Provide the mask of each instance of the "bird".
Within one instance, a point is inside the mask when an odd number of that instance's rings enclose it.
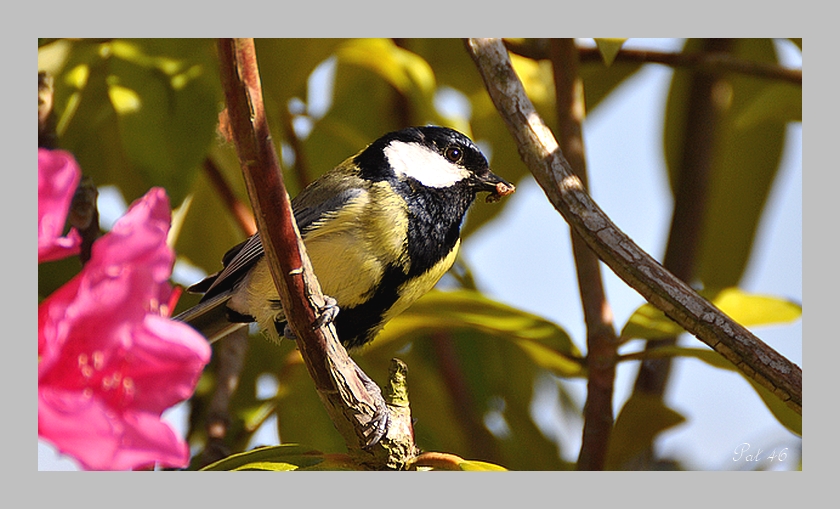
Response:
[[[487,191],[489,203],[513,193],[516,187],[491,171],[486,157],[469,137],[451,128],[429,125],[410,127],[387,133],[310,184],[292,200],[292,210],[314,271],[328,300],[339,340],[347,350],[355,350],[371,342],[388,322],[433,288],[454,263],[461,243],[460,231],[467,212],[479,193]],[[199,304],[175,317],[199,330],[212,342],[254,321],[269,338],[278,342],[284,337],[292,337],[265,256],[259,232],[229,250],[222,259],[223,268],[188,288],[190,292],[204,294]]]

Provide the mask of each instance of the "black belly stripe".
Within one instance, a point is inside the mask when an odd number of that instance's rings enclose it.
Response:
[[[372,340],[385,314],[399,298],[398,289],[409,278],[399,267],[391,266],[384,272],[382,280],[376,291],[370,299],[362,304],[351,308],[341,308],[335,322],[338,335],[346,349],[360,346]]]
[[[352,308],[341,308],[335,323],[339,337],[346,348],[358,347],[374,339],[384,316],[399,298],[399,288],[408,281],[425,273],[450,253],[459,239],[461,223],[466,211],[474,199],[474,194],[471,190],[459,187],[440,189],[426,188],[411,180],[393,184],[395,190],[408,198],[408,239],[407,246],[409,262],[408,271],[398,266],[390,266],[385,270],[381,283],[369,301]]]

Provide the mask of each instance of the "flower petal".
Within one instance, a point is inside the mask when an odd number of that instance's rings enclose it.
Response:
[[[79,274],[39,304],[39,435],[54,444],[60,450],[77,458],[86,469],[122,469],[143,467],[156,462],[172,466],[185,466],[189,459],[188,447],[161,418],[163,410],[191,396],[203,368],[210,360],[210,348],[205,339],[190,327],[161,315],[167,308],[171,287],[169,283],[174,254],[166,242],[170,216],[168,199],[163,189],[155,188],[134,204],[109,233],[94,242],[91,258]]]
[[[118,415],[101,400],[77,391],[39,390],[39,405],[38,410],[39,436],[55,445],[58,450],[77,459],[85,470],[124,470],[141,468],[158,464],[171,467],[183,467],[189,462],[189,449],[169,425],[153,414],[128,411]]]
[[[62,237],[69,208],[77,185],[81,177],[81,172],[73,156],[66,151],[42,149],[38,148],[38,263],[59,259],[76,254],[80,251],[81,236],[72,228],[67,237]]]

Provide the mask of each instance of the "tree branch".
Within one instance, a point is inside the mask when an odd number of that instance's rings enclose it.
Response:
[[[401,427],[389,427],[379,419],[389,415],[380,391],[349,357],[338,340],[332,323],[313,329],[325,302],[295,222],[289,198],[285,188],[277,154],[272,142],[264,110],[259,73],[252,39],[220,39],[218,44],[222,82],[224,87],[230,125],[267,258],[288,322],[298,339],[297,344],[320,397],[335,426],[343,437],[350,453],[375,467],[387,465],[389,451],[382,446],[386,442],[405,438],[388,436],[370,448],[371,436],[379,433],[384,426],[389,431]]]
[[[215,385],[213,395],[209,398],[205,428],[207,438],[205,446],[198,459],[197,466],[201,468],[226,457],[231,453],[228,443],[228,434],[232,420],[229,409],[231,399],[238,386],[248,348],[248,336],[246,327],[235,331],[218,344],[214,350]]]
[[[98,190],[91,176],[83,175],[74,193],[68,216],[68,224],[77,229],[82,239],[79,256],[80,261],[84,265],[89,261],[92,255],[92,248],[94,241],[101,235],[99,214],[97,204]]]
[[[553,205],[564,218],[585,240],[589,246],[620,278],[673,320],[726,358],[745,374],[769,390],[801,415],[802,409],[802,370],[700,296],[685,283],[672,275],[614,225],[585,192],[579,179],[575,177],[550,130],[536,112],[512,66],[503,43],[498,39],[469,39],[465,44],[480,72],[491,97],[517,143],[520,154]]]
[[[581,236],[572,229],[571,237],[580,294],[587,334],[587,348],[588,380],[587,400],[584,409],[584,423],[582,443],[577,464],[578,470],[603,470],[614,420],[612,404],[618,343],[612,320],[612,312],[605,296],[598,257],[590,250]],[[584,188],[587,188],[586,160],[581,126],[585,113],[582,81],[578,73],[578,54],[573,39],[552,39],[549,44],[555,84],[556,106],[561,149]]]
[[[783,81],[802,86],[802,70],[786,68],[776,64],[744,60],[725,53],[717,52],[702,52],[693,54],[621,49],[616,55],[614,62],[645,63],[655,63],[672,67],[685,67],[710,73],[731,72],[763,78]],[[505,44],[511,52],[530,58],[538,60],[549,58],[548,41],[543,38],[523,41],[504,40]],[[598,48],[579,48],[581,63],[602,62],[602,56]]]

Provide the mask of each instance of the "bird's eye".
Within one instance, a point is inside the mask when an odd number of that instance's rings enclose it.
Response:
[[[450,162],[455,163],[460,163],[462,159],[463,155],[462,150],[456,147],[448,147],[445,151],[444,155]]]

